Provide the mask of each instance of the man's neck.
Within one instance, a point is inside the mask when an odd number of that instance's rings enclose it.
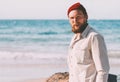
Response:
[[[74,40],[79,40],[80,38],[81,33],[76,33]]]

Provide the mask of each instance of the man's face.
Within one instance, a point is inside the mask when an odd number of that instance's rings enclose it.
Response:
[[[83,12],[79,10],[72,10],[69,14],[68,16],[69,18],[70,23],[72,27],[72,31],[75,33],[78,33],[80,29],[87,21],[87,16],[83,14]]]

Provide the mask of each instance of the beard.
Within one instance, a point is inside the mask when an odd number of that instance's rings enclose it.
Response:
[[[77,26],[77,30],[76,27],[75,29],[76,25],[73,25],[72,28],[72,32],[76,34],[77,33],[82,33],[84,31],[88,24],[86,21],[85,23],[78,27]]]

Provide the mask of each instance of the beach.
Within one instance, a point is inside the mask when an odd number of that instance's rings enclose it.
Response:
[[[68,20],[60,20],[54,19],[56,20],[0,20],[0,82],[42,82],[54,74],[60,72],[68,72],[67,60],[68,50],[69,44],[73,34],[71,31],[71,27]],[[120,20],[88,20],[89,24],[97,31],[101,33],[103,36],[105,40],[108,51],[108,55],[110,63],[110,73],[112,74],[119,75],[120,73],[120,35],[119,37],[120,29]]]
[[[58,60],[49,60],[45,63],[41,64],[42,63],[36,64],[37,63],[32,60],[33,64],[29,63],[30,62],[32,61],[30,60],[28,60],[30,61],[25,63],[27,64],[22,64],[21,62],[20,64],[21,59],[19,62],[19,63],[15,64],[12,63],[15,61],[12,61],[8,64],[1,64],[0,67],[0,81],[3,82],[30,82],[34,80],[36,81],[34,82],[36,82],[38,78],[38,80],[43,80],[43,78],[47,79],[49,77],[53,74],[59,72],[64,72],[68,70],[67,67],[67,65],[66,64],[62,62],[57,62],[62,60],[60,59],[56,59]],[[38,60],[40,63],[41,61],[40,59],[40,61]],[[22,61],[23,63],[23,60]]]
[[[17,64],[8,64],[0,65],[0,82],[45,82],[45,80],[46,80],[51,76],[56,73],[61,72],[68,72],[68,70],[66,62],[65,61],[61,63],[56,62],[58,63],[52,63],[54,62],[50,63],[51,62],[44,64],[20,64],[21,63]],[[119,75],[120,73],[120,60],[117,58],[109,58],[110,64],[110,74],[112,74]],[[57,59],[56,61],[60,60],[61,62],[61,59]]]

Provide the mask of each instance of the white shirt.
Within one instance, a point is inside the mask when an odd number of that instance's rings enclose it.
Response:
[[[85,30],[84,30],[82,34],[78,35],[75,34],[70,44],[69,51],[68,59],[69,73],[70,74],[69,77],[69,82],[107,82],[109,70],[109,63],[108,59],[106,46],[104,40],[104,38],[98,33],[88,25]]]

